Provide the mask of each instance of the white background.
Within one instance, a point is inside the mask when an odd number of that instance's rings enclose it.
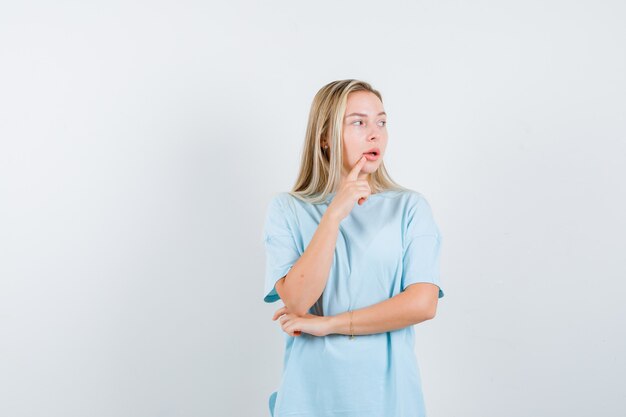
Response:
[[[264,254],[261,229],[269,197],[292,188],[297,172],[309,108],[315,92],[329,81],[347,78],[365,79],[382,92],[390,136],[385,162],[394,180],[427,196],[443,234],[442,283],[445,291],[435,319],[416,326],[416,347],[429,417],[625,416],[624,384],[626,342],[624,333],[626,198],[624,185],[626,153],[626,7],[623,1],[428,1],[386,3],[367,1],[270,2],[144,1],[3,2],[0,10],[0,415],[8,417],[268,416],[268,395],[278,387],[282,371],[283,333],[271,316],[283,303],[263,303]]]

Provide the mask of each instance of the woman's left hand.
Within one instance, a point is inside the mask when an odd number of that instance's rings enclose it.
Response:
[[[286,306],[283,306],[275,312],[272,320],[276,320],[278,317],[282,328],[285,332],[291,336],[299,336],[302,332],[316,336],[325,336],[330,334],[330,326],[329,317],[325,316],[319,316],[308,313],[303,316],[299,316],[289,312]]]

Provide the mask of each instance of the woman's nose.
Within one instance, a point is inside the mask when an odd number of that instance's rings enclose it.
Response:
[[[370,141],[374,139],[379,140],[381,136],[381,133],[382,127],[376,125],[372,127],[371,128],[368,134],[368,140],[370,140]]]

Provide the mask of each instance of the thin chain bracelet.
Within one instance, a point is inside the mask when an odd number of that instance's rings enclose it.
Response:
[[[352,320],[352,310],[350,310],[350,340],[353,340],[355,338],[354,336]]]

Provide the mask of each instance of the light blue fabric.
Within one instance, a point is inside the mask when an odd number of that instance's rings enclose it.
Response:
[[[274,417],[426,417],[419,369],[414,349],[414,326],[393,331],[367,335],[356,335],[352,341],[347,335],[334,334],[318,337],[304,333],[294,338],[283,332],[285,345],[282,381],[269,398],[270,414]],[[439,286],[439,298],[444,296],[440,281],[439,261],[442,238],[429,204],[422,194],[413,190],[403,191],[392,190],[371,195],[363,205],[356,204],[349,215],[341,221],[332,265],[324,292],[315,305],[308,311],[312,314],[330,316],[376,304],[398,294],[412,283],[429,282]],[[264,301],[270,303],[280,299],[274,287],[303,253],[316,230],[321,218],[336,193],[331,193],[325,203],[315,205],[304,202],[286,192],[274,195],[267,209],[263,234],[266,254]]]

